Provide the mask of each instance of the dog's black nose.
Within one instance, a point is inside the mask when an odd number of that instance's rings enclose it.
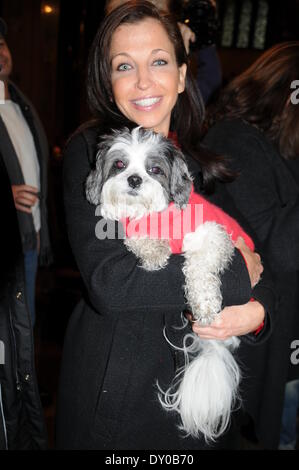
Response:
[[[142,178],[140,176],[136,175],[131,175],[127,180],[130,187],[134,188],[138,188],[141,184],[142,182]]]

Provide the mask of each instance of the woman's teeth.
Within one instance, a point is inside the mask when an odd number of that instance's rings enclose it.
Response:
[[[135,100],[134,103],[139,106],[146,107],[150,106],[158,102],[162,98],[158,97],[156,98],[148,98],[139,100]]]

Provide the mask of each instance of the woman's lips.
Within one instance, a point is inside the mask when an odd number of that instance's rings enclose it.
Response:
[[[132,103],[136,110],[137,109],[143,111],[149,111],[159,106],[162,100],[162,99],[161,95],[157,97],[152,97],[142,98],[135,100],[131,100]]]

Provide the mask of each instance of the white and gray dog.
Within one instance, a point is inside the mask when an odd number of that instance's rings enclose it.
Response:
[[[166,210],[171,202],[179,209],[184,209],[188,204],[192,186],[192,181],[183,154],[172,142],[161,135],[138,127],[131,131],[124,129],[103,137],[98,149],[95,168],[88,177],[86,184],[86,194],[89,202],[100,206],[101,215],[106,219],[119,220],[124,218],[139,219],[150,214]],[[224,432],[229,422],[232,407],[237,397],[240,378],[239,367],[231,351],[238,347],[240,339],[233,337],[225,341],[215,340],[204,340],[194,333],[189,333],[184,339],[185,368],[178,370],[172,386],[165,392],[159,391],[160,402],[165,409],[177,411],[181,418],[181,430],[195,437],[202,433],[207,441],[214,440]],[[220,223],[209,221],[198,226],[195,231],[184,236],[182,250],[184,258],[185,296],[195,320],[203,324],[209,324],[219,315],[222,305],[220,274],[227,268],[233,256],[234,246],[231,237]],[[164,267],[172,253],[168,240],[146,237],[140,238],[125,238],[124,242],[128,249],[137,256],[143,269],[150,270],[160,269]]]

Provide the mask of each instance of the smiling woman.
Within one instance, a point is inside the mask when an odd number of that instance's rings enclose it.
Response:
[[[137,24],[123,24],[114,33],[111,44],[111,75],[112,89],[115,102],[120,111],[130,120],[142,126],[162,133],[168,137],[172,110],[177,100],[178,94],[183,92],[185,86],[186,64],[177,65],[174,47],[162,25],[156,20],[149,18]],[[136,43],[141,46],[136,50]]]
[[[90,52],[88,72],[88,99],[96,121],[76,133],[69,142],[64,155],[64,183],[65,211],[70,242],[86,288],[86,295],[72,315],[66,336],[62,363],[57,422],[57,447],[72,449],[199,449],[209,447],[201,433],[197,437],[185,436],[180,429],[180,420],[176,413],[166,412],[159,403],[156,382],[165,390],[170,386],[177,368],[184,363],[183,354],[176,354],[163,336],[164,329],[169,339],[179,346],[187,332],[191,332],[191,323],[187,322],[182,330],[181,313],[187,309],[184,290],[183,258],[172,254],[166,266],[153,272],[142,269],[138,259],[118,238],[100,240],[96,239],[95,230],[98,221],[93,206],[86,201],[83,190],[87,177],[95,163],[99,139],[112,130],[131,129],[139,125],[167,136],[170,129],[176,133],[178,142],[185,155],[194,179],[195,187],[211,191],[218,179],[224,182],[231,178],[221,159],[201,148],[199,134],[204,112],[201,98],[190,72],[185,47],[177,24],[168,16],[160,13],[149,1],[131,1],[112,11],[100,26]],[[273,293],[265,275],[262,282],[251,291],[250,277],[240,251],[235,248],[230,267],[221,274],[223,304],[227,306],[215,333],[219,339],[235,334],[232,318],[238,318],[238,333],[252,344],[268,337],[272,325]],[[167,181],[167,171],[158,165],[153,150],[144,177],[151,171],[157,184],[153,192],[159,204],[162,200],[157,189],[163,178]],[[127,162],[119,147],[109,156],[113,159],[107,166],[108,170],[125,173]],[[127,191],[136,192],[140,183],[140,172],[128,173],[121,179]],[[244,245],[242,249],[250,271],[260,270],[260,260]],[[141,170],[144,161],[134,146],[130,146],[135,167]],[[265,317],[266,325],[258,336],[254,333]],[[171,196],[174,201],[179,192]],[[250,296],[256,300],[249,302]]]

